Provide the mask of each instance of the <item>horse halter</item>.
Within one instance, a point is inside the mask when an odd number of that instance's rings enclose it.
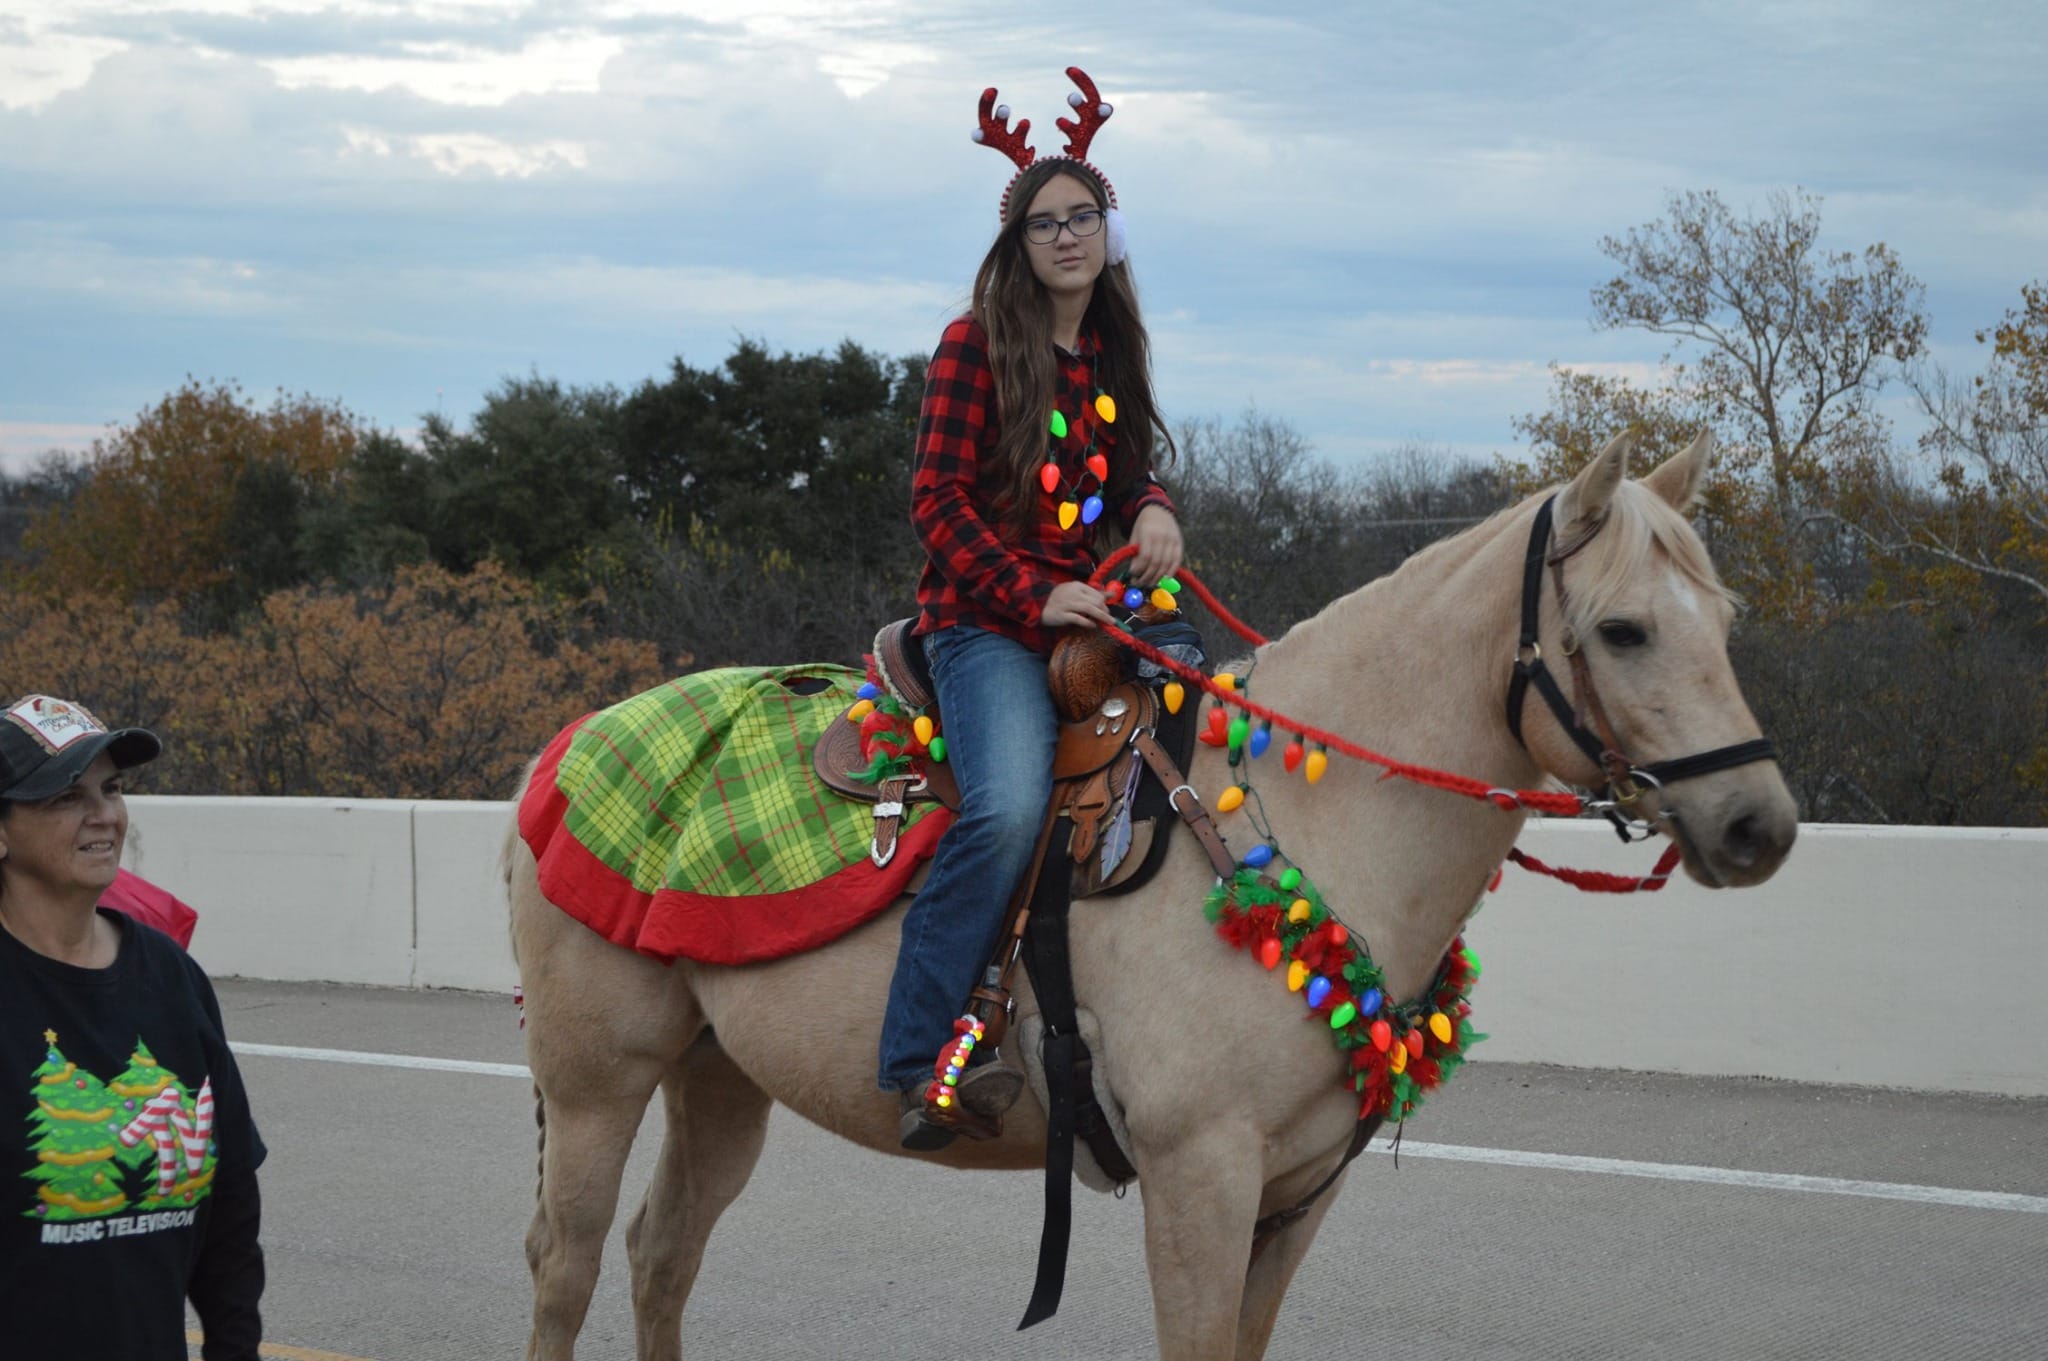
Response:
[[[1772,740],[1762,737],[1639,767],[1626,755],[1601,702],[1579,640],[1566,625],[1565,654],[1570,661],[1574,691],[1583,699],[1583,709],[1573,707],[1545,663],[1537,635],[1543,567],[1550,566],[1561,616],[1567,607],[1562,565],[1595,537],[1604,520],[1573,541],[1551,548],[1555,494],[1538,509],[1525,556],[1520,636],[1506,699],[1507,724],[1516,741],[1527,749],[1520,720],[1527,691],[1532,682],[1568,736],[1606,775],[1613,802],[1601,809],[1628,842],[1631,825],[1644,826],[1623,812],[1639,798],[1643,783],[1659,788],[1679,780],[1760,761],[1775,761],[1778,755]],[[1597,733],[1586,728],[1585,715],[1590,715]]]

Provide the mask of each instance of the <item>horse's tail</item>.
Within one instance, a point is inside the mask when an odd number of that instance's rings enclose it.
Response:
[[[522,768],[514,794],[513,812],[506,825],[497,862],[498,877],[507,890],[508,926],[515,966],[519,964],[518,932],[512,928],[511,911],[513,904],[512,879],[515,853],[523,846],[518,823],[518,801],[526,789],[538,759]],[[546,1130],[545,1101],[537,1078],[533,1084],[534,1114],[537,1132],[536,1198],[540,1198],[544,1190]]]

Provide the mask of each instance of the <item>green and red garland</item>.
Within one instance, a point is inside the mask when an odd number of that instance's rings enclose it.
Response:
[[[1326,907],[1319,892],[1291,866],[1276,879],[1249,865],[1211,889],[1203,909],[1220,937],[1275,972],[1285,966],[1286,985],[1304,999],[1309,1016],[1326,1024],[1335,1047],[1348,1058],[1343,1082],[1360,1097],[1360,1119],[1377,1115],[1399,1122],[1421,1105],[1425,1093],[1438,1087],[1462,1064],[1471,1045],[1484,1038],[1470,1023],[1469,991],[1479,975],[1478,959],[1458,938],[1453,941],[1431,984],[1419,998],[1402,1005],[1387,999],[1384,976],[1364,946]]]

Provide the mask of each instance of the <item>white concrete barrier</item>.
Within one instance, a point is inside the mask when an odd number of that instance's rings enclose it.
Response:
[[[1485,970],[1474,997],[1476,1024],[1491,1035],[1476,1058],[2048,1097],[2048,831],[1807,826],[1784,870],[1758,890],[1709,892],[1681,878],[1659,894],[1586,895],[1514,868],[1468,932]],[[200,910],[193,954],[215,975],[397,986],[509,989],[515,979],[496,864],[511,805],[498,803],[233,799],[157,796],[133,798],[129,865]],[[1644,874],[1661,844],[1623,848],[1602,823],[1531,823],[1521,845],[1548,863]]]

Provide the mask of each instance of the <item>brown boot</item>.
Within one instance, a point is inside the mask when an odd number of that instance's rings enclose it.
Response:
[[[1002,1135],[1002,1112],[1014,1103],[1023,1086],[1022,1076],[991,1062],[963,1074],[950,1102],[943,1107],[925,1099],[923,1086],[900,1093],[899,1139],[902,1147],[921,1152],[943,1150],[958,1134],[982,1141]]]

